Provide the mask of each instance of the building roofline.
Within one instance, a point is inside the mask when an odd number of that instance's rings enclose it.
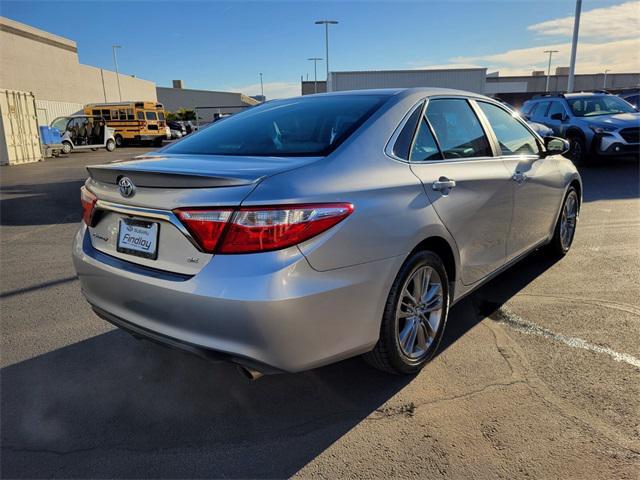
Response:
[[[45,31],[10,19],[9,18],[0,16],[0,31],[2,31],[62,49],[77,53],[77,45],[75,41]]]
[[[415,72],[413,73],[422,72],[441,72],[464,71],[485,71],[488,69],[484,67],[475,67],[471,68],[453,68],[423,69],[408,69],[386,70],[365,70],[343,71],[331,71],[330,73],[340,74],[345,73],[402,73]]]

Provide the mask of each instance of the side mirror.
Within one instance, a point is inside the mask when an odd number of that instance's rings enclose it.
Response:
[[[552,114],[550,118],[553,120],[564,121],[565,119],[565,115],[562,113],[559,112]]]
[[[569,151],[570,145],[568,141],[564,139],[556,137],[550,136],[546,136],[544,139],[545,149],[546,151],[545,156],[556,155],[561,155]]]

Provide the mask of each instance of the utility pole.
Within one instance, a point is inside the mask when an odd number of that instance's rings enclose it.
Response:
[[[119,100],[121,103],[122,99],[121,90],[119,75],[117,60],[116,49],[118,49],[123,48],[119,45],[112,45],[113,57],[114,62],[117,81],[119,96]]]
[[[263,83],[263,73],[259,73],[260,77],[261,95],[261,99],[263,103],[265,101]]]
[[[551,62],[553,53],[557,53],[560,51],[556,50],[545,50],[544,53],[548,53],[549,55],[548,65],[547,76],[545,92],[549,91],[550,76],[551,66]]]
[[[576,0],[576,7],[574,19],[574,25],[572,43],[569,72],[567,91],[569,93],[573,92],[574,86],[575,67],[576,59],[577,48],[579,28],[581,10],[582,0]]]
[[[333,20],[319,20],[314,22],[317,24],[321,24],[325,25],[325,43],[326,57],[325,55],[326,61],[326,71],[327,91],[329,91],[328,85],[329,79],[329,25],[334,25],[340,22]]]
[[[605,69],[604,73],[603,88],[605,90],[606,90],[607,74],[610,70],[606,69]]]
[[[307,59],[314,62],[314,93],[317,93],[317,62],[322,60],[322,58],[318,57],[312,57]]]

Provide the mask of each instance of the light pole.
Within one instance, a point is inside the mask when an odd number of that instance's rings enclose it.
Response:
[[[326,57],[325,55],[326,61],[326,73],[327,91],[329,91],[328,85],[329,79],[329,28],[328,30],[329,25],[334,25],[340,22],[333,20],[319,20],[314,23],[320,25],[322,24],[325,25],[325,43]]]
[[[549,56],[546,85],[545,92],[549,91],[550,74],[551,64],[552,55],[553,53],[557,53],[560,51],[556,50],[545,50],[544,53],[548,53],[550,55]]]
[[[569,93],[573,92],[574,85],[575,67],[577,48],[578,37],[581,8],[582,0],[576,0],[576,7],[574,19],[574,25],[572,43],[569,72],[567,91]]]
[[[119,95],[119,99],[120,103],[122,101],[121,88],[120,84],[118,68],[116,50],[122,48],[120,45],[112,45],[113,57],[114,62],[117,81]]]
[[[605,91],[606,89],[607,73],[611,70],[605,69],[604,73],[603,88]]]
[[[261,101],[263,102],[265,101],[263,83],[263,73],[259,73],[260,77],[261,95]]]
[[[319,57],[312,57],[307,59],[314,62],[314,93],[317,93],[317,61],[321,61],[323,59]]]

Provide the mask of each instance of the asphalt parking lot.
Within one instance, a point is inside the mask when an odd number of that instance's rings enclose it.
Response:
[[[301,374],[266,377],[251,383],[228,364],[216,364],[134,339],[97,318],[82,299],[70,258],[70,245],[80,217],[78,190],[85,177],[84,166],[145,152],[134,148],[77,154],[32,165],[1,168],[1,390],[2,478],[113,478],[388,477],[408,478],[638,478],[640,465],[640,185],[638,162],[622,162],[583,170],[584,203],[573,249],[563,260],[554,261],[537,252],[452,308],[448,330],[438,356],[416,377],[392,377],[368,368],[359,358]]]

